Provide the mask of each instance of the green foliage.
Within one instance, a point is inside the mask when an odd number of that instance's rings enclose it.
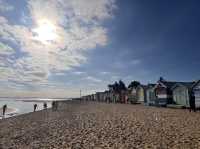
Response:
[[[117,81],[113,84],[109,84],[108,87],[110,91],[114,91],[115,93],[119,93],[123,90],[126,90],[126,86],[124,82],[121,80],[118,82]]]
[[[128,86],[128,88],[135,88],[140,85],[140,82],[136,81],[132,81]]]

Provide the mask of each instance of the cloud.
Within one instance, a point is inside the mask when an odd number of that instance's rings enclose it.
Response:
[[[6,55],[6,58],[0,60],[7,68],[2,68],[3,72],[1,70],[0,75],[4,74],[11,81],[20,83],[26,83],[31,85],[40,84],[47,82],[50,75],[58,74],[62,72],[71,70],[74,67],[79,66],[87,61],[87,55],[88,50],[94,49],[98,46],[106,46],[108,43],[107,27],[103,26],[104,21],[113,17],[113,11],[116,7],[115,0],[58,0],[27,0],[27,6],[30,16],[23,16],[22,21],[24,17],[28,17],[32,22],[32,26],[27,26],[19,24],[12,25],[7,18],[0,16],[0,40],[8,41],[20,49],[14,49],[14,50],[7,45],[2,43],[0,45],[1,50],[0,55]],[[42,21],[50,22],[55,28],[57,38],[53,40],[41,41],[35,31]],[[13,8],[6,8],[7,4],[0,0],[1,5],[0,10],[13,10]],[[101,81],[92,77],[88,77],[87,79],[95,82],[99,82]],[[14,54],[19,56],[15,57],[12,57]],[[19,54],[19,50],[22,54]]]
[[[15,8],[14,7],[5,2],[6,1],[0,0],[0,12],[4,12],[11,11]]]
[[[142,61],[139,59],[133,59],[135,60],[131,60],[130,63],[130,64],[135,65],[141,64]]]
[[[101,72],[99,72],[103,75],[107,75],[112,73],[111,72],[105,71]]]
[[[0,42],[0,56],[6,56],[11,55],[15,53],[15,50],[6,44]]]
[[[60,76],[64,76],[66,74],[63,72],[59,72],[54,75]]]
[[[96,82],[94,83],[99,83],[103,81],[99,79],[91,76],[87,76],[85,79],[89,81]]]
[[[77,75],[81,75],[86,74],[86,72],[80,71],[74,71],[73,74]]]
[[[114,68],[121,69],[125,67],[125,66],[124,62],[119,61],[115,61],[112,65]]]
[[[113,75],[113,77],[112,75],[110,80],[113,82],[113,81],[117,81],[121,79],[121,76],[117,75]]]

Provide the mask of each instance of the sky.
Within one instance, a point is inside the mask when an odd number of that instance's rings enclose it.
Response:
[[[121,79],[128,85],[133,80],[137,80],[144,84],[151,83],[155,83],[162,75],[166,80],[187,81],[191,81],[200,79],[200,73],[199,69],[200,63],[199,54],[200,56],[200,8],[199,10],[200,2],[197,0],[171,0],[165,1],[153,0],[73,0],[0,0],[0,96],[19,97],[79,97],[81,89],[83,95],[107,89],[107,85]]]

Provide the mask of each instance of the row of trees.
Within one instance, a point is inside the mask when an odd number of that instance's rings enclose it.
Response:
[[[128,89],[134,88],[135,88],[140,85],[140,82],[136,81],[132,81],[128,86],[128,88],[127,88],[125,84],[121,79],[118,83],[117,81],[113,84],[109,84],[108,86],[109,90],[114,92],[117,93],[121,93],[119,92],[124,91]]]
[[[122,91],[126,91],[124,90],[135,88],[140,85],[140,82],[138,81],[133,81],[128,85],[128,89],[125,84],[122,80],[119,80],[119,82],[116,81],[114,84],[109,84],[108,87],[110,91],[114,91],[116,93],[120,93]],[[163,82],[161,81],[165,81],[166,80],[162,77],[160,77],[159,80],[159,81]]]

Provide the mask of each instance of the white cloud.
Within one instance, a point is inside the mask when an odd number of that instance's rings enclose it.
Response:
[[[9,68],[2,68],[5,76],[13,81],[33,84],[47,82],[50,75],[70,70],[74,67],[78,66],[87,61],[86,53],[89,49],[93,49],[97,46],[106,46],[108,40],[107,29],[102,25],[105,20],[113,17],[113,9],[116,9],[115,0],[51,0],[29,0],[27,4],[30,12],[30,17],[33,23],[32,27],[21,25],[14,25],[9,22],[7,18],[0,16],[0,37],[20,47],[20,51],[26,54],[15,59],[9,57],[17,50],[13,50],[7,45],[0,44],[1,49],[0,54],[7,54],[7,60],[2,59],[3,63]],[[58,36],[55,40],[43,42],[35,39],[39,38],[34,34],[34,29],[37,28],[41,20],[47,20],[56,27],[56,35]],[[86,78],[95,82],[100,82],[100,80],[90,77]],[[10,67],[9,63],[10,63],[14,66]],[[0,0],[1,4],[3,0]],[[0,74],[2,74],[1,70]]]
[[[63,72],[57,72],[59,73],[55,73],[55,75],[60,76],[64,76],[66,74]]]
[[[87,76],[85,79],[89,81],[90,81],[94,82],[99,83],[103,81],[99,79],[91,76]]]
[[[80,71],[74,71],[73,74],[77,75],[81,75],[86,74],[86,72]]]

